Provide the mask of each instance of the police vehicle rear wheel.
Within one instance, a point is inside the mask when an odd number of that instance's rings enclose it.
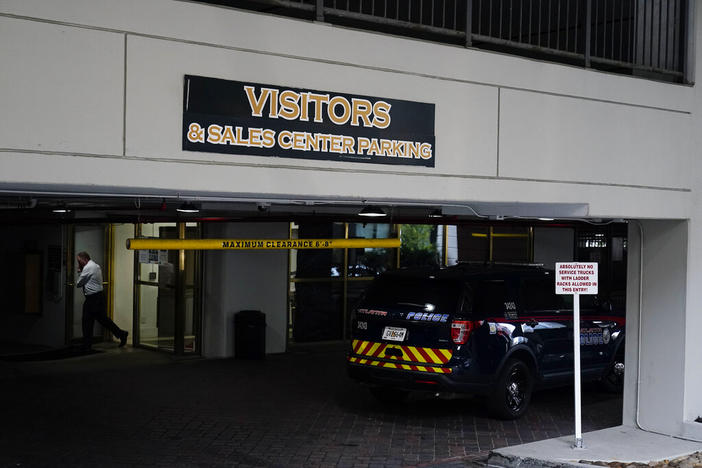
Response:
[[[610,365],[607,372],[603,377],[601,381],[603,389],[607,392],[612,393],[621,393],[623,390],[624,381],[623,383],[623,370],[624,365],[620,362],[616,361]],[[618,370],[621,368],[622,370]]]
[[[502,419],[515,419],[520,417],[527,410],[531,397],[533,386],[533,378],[530,368],[523,362],[516,359],[511,359],[504,366],[498,379],[497,385],[491,399],[491,406],[496,416]]]
[[[380,402],[387,405],[396,405],[404,403],[410,393],[407,391],[386,387],[371,387],[370,390],[371,394]]]
[[[602,376],[601,383],[605,391],[612,393],[620,393],[623,391],[624,381],[624,343],[622,343],[614,359],[608,367],[606,373]]]

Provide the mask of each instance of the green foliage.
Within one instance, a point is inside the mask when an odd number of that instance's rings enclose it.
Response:
[[[429,225],[403,225],[401,233],[400,263],[402,267],[420,266],[433,266],[439,264],[440,257],[435,244],[437,226]]]
[[[350,269],[349,276],[370,276],[381,273],[388,269],[389,263],[391,256],[389,249],[360,249],[356,249],[361,253],[356,256],[352,263],[351,256],[349,258]],[[351,266],[352,264],[358,266]]]

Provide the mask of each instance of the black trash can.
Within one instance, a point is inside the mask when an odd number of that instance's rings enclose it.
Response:
[[[234,330],[235,352],[235,358],[244,359],[263,359],[265,356],[265,329],[266,327],[265,314],[260,311],[254,310],[242,310],[234,315]]]

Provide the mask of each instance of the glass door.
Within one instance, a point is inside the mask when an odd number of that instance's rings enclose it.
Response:
[[[135,296],[135,307],[137,311],[138,329],[138,344],[144,347],[166,351],[176,354],[199,353],[201,348],[200,337],[200,258],[199,251],[168,250],[146,250],[136,253]],[[200,229],[197,223],[155,223],[139,225],[139,237],[163,239],[200,238]]]
[[[370,248],[318,250],[290,250],[290,264],[288,334],[289,342],[298,343],[342,340],[348,337],[349,333],[347,325],[349,312],[358,300],[365,288],[375,276],[396,266],[398,249]],[[371,239],[394,238],[398,236],[396,226],[388,224],[362,223],[305,223],[291,225],[290,238],[322,238]]]

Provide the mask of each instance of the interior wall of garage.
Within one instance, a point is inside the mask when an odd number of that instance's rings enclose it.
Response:
[[[682,434],[702,442],[702,424],[696,421],[702,419],[702,365],[700,341],[700,333],[702,326],[702,274],[702,228],[700,221],[702,217],[702,195],[698,191],[696,195],[698,216],[689,222],[688,267],[686,305],[687,310],[682,337],[684,341],[684,410]],[[697,163],[698,171],[702,169],[699,160]],[[700,137],[700,144],[702,149],[702,137]]]
[[[63,249],[64,227],[60,225],[52,226],[0,226],[0,260],[3,266],[0,272],[0,296],[3,302],[0,314],[0,342],[29,344],[56,347],[64,346],[65,342],[65,258],[65,253]],[[41,289],[28,293],[41,295],[42,310],[39,315],[23,313],[23,298],[25,284],[22,263],[24,252],[40,252],[42,261]],[[57,272],[50,271],[48,258],[50,245],[57,248],[60,253],[61,270]]]
[[[625,370],[625,386],[623,414],[623,423],[666,434],[681,434],[681,424],[683,417],[685,370],[686,299],[688,240],[689,223],[685,221],[642,220],[629,223],[628,277]]]
[[[534,262],[543,264],[545,268],[554,269],[556,262],[571,261],[574,259],[574,238],[575,232],[573,228],[548,227],[535,227],[533,235],[534,237]]]
[[[235,338],[234,323],[234,314],[242,310],[260,310],[266,315],[266,353],[280,353],[286,351],[287,318],[288,250],[256,251],[209,251],[205,252],[203,323],[203,354],[207,357],[230,357],[234,355]],[[287,239],[289,235],[289,223],[212,223],[204,225],[204,237],[210,238],[249,239]]]

